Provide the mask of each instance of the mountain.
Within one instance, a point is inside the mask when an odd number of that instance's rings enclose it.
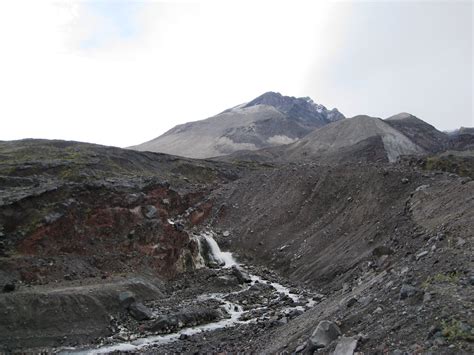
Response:
[[[426,151],[401,132],[394,128],[382,119],[368,116],[358,116],[331,123],[310,133],[301,139],[291,144],[277,147],[268,148],[251,152],[247,151],[237,152],[219,160],[228,160],[284,161],[282,162],[309,160],[327,163],[338,163],[344,161],[375,161],[379,160],[393,162],[401,155],[424,155]]]
[[[312,131],[329,123],[344,119],[344,115],[336,109],[329,110],[322,105],[317,104],[307,97],[299,98],[284,96],[279,93],[268,92],[251,101],[226,110],[219,114],[207,119],[176,126],[164,134],[154,139],[129,148],[136,150],[158,152],[193,158],[206,158],[230,154],[236,151],[245,150],[255,150],[294,142]]]
[[[448,133],[449,137],[449,149],[461,151],[464,150],[474,150],[474,127],[462,127],[452,132]]]
[[[474,127],[460,127],[460,128],[448,133],[448,135],[452,136],[459,135],[464,135],[462,134],[469,135],[474,135]]]
[[[401,113],[385,119],[388,124],[402,133],[415,143],[424,149],[428,152],[435,153],[444,150],[448,144],[449,138],[447,134],[439,131],[433,126],[410,114],[406,113]]]
[[[388,161],[393,162],[401,155],[405,155],[420,154],[424,153],[424,149],[417,145],[401,132],[393,128],[387,123],[381,119],[367,116],[355,116],[357,117],[334,123],[313,132],[291,146],[287,150],[286,154],[289,158],[333,155],[349,147],[354,146],[370,139],[378,138],[382,143],[383,149]]]

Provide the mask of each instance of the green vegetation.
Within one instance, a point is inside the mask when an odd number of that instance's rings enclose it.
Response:
[[[231,178],[235,173],[236,166],[225,162],[198,161],[184,158],[180,158],[157,153],[143,152],[138,152],[130,150],[84,143],[64,141],[27,139],[18,141],[0,142],[0,176],[30,177],[40,175],[44,177],[76,182],[108,178],[153,177],[178,184],[185,182],[198,183],[211,183],[220,177]]]
[[[451,319],[451,321],[443,321],[441,330],[444,337],[445,337],[452,342],[458,340],[474,341],[474,335],[471,327],[465,324],[460,321],[455,319]]]
[[[455,271],[456,272],[451,272],[443,274],[444,273],[438,273],[433,276],[429,276],[421,285],[423,289],[427,289],[428,287],[434,283],[448,283],[457,284],[461,278],[462,274],[461,272]]]
[[[454,173],[462,176],[474,178],[474,157],[470,156],[454,155],[450,154],[448,155],[440,155],[436,156],[428,157],[424,168],[427,170],[435,170]]]

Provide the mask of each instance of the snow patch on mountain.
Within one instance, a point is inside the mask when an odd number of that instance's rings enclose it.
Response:
[[[276,135],[267,139],[267,142],[272,145],[281,145],[294,143],[297,139],[293,138],[283,135]]]

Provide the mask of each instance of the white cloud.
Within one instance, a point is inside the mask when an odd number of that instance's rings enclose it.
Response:
[[[118,46],[122,46],[129,42],[134,42],[142,33],[141,15],[147,8],[146,3],[134,1],[99,1],[95,1],[71,2],[72,1],[55,4],[60,8],[72,15],[64,28],[68,38],[70,48],[84,51],[99,50],[106,50]]]
[[[317,37],[317,29],[325,19],[327,3],[261,1],[263,2],[209,1],[185,3],[157,2],[140,3],[126,20],[120,9],[111,12],[91,2],[58,2],[31,1],[27,12],[22,5],[3,5],[2,27],[9,33],[7,47],[10,57],[0,70],[4,79],[1,88],[6,103],[0,110],[8,125],[2,132],[2,139],[29,137],[64,138],[125,146],[153,138],[178,123],[204,118],[269,90],[278,90],[295,95],[304,94],[299,91],[306,71],[312,64],[313,47],[320,47],[325,39]],[[121,35],[123,21],[139,26],[127,35]],[[119,2],[115,6],[129,6],[130,2]],[[21,23],[16,23],[16,18],[22,18]]]
[[[0,139],[15,139],[30,137],[70,139],[122,146],[136,144],[155,137],[177,124],[210,116],[270,90],[297,96],[312,96],[316,102],[349,110],[349,114],[361,107],[353,104],[358,96],[331,82],[336,79],[326,71],[343,56],[347,34],[346,23],[352,7],[326,1],[172,1],[167,2],[119,0],[75,1],[24,0],[0,2],[0,42],[2,46],[2,60],[0,66],[1,122]],[[386,97],[376,98],[382,104]]]

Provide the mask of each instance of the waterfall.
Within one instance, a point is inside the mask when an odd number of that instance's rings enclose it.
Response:
[[[200,252],[201,254],[204,260],[206,260],[206,255],[202,255],[202,254],[207,252],[208,259],[210,259],[218,265],[224,268],[229,268],[233,266],[238,264],[233,257],[231,252],[222,252],[219,246],[213,237],[213,233],[204,232],[198,236]],[[208,245],[208,250],[204,250],[201,241],[203,241]]]
[[[196,269],[199,269],[206,266],[205,260],[204,259],[202,255],[202,249],[201,240],[198,238],[197,237],[193,237],[193,238],[197,243],[199,252],[197,256],[194,260]]]

